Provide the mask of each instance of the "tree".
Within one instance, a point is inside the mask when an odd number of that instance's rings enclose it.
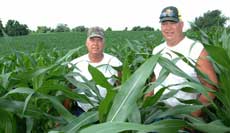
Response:
[[[109,27],[105,30],[108,31],[112,31],[112,29],[113,28]]]
[[[3,29],[4,31],[3,26],[1,19],[0,20],[0,37],[4,36],[3,35]]]
[[[83,32],[87,31],[87,28],[83,26],[78,26],[74,28],[71,30],[74,32]]]
[[[132,28],[132,31],[154,31],[154,28],[148,26],[144,27],[136,26]]]
[[[192,31],[196,31],[197,29],[197,27],[203,30],[205,30],[212,27],[224,27],[226,23],[229,18],[224,16],[224,14],[223,16],[220,10],[212,10],[214,11],[209,11],[203,14],[204,15],[197,18],[196,17],[194,22],[192,22],[196,25],[191,25],[191,27]]]
[[[70,32],[70,29],[67,24],[58,24],[56,28],[55,27],[55,32]]]
[[[10,36],[14,36],[27,35],[29,34],[29,30],[27,26],[28,25],[22,24],[21,25],[18,21],[14,20],[8,20],[6,25],[5,28],[5,33]]]
[[[128,27],[124,27],[126,28],[122,31],[128,31]]]
[[[137,26],[133,27],[131,31],[140,31],[141,27],[140,26]]]
[[[49,28],[46,26],[38,26],[36,32],[39,33],[44,33],[51,32],[51,28]]]
[[[150,27],[151,26],[147,26],[143,28],[142,27],[143,31],[154,31],[154,28]]]

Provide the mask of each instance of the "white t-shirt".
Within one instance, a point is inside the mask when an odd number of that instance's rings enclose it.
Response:
[[[112,75],[118,76],[118,72],[112,67],[118,67],[122,65],[122,62],[117,58],[111,55],[104,53],[103,53],[104,55],[103,59],[99,62],[98,63],[94,63],[90,62],[90,60],[88,56],[88,54],[82,56],[75,59],[70,62],[71,65],[74,65],[79,69],[75,69],[72,71],[80,73],[85,78],[88,80],[90,80],[93,78],[88,70],[88,66],[89,64],[96,68],[101,72],[103,73],[106,78],[108,78],[108,82],[112,85],[116,84],[115,83],[115,79],[110,77],[114,76]],[[78,104],[84,111],[88,111],[88,110],[93,107],[89,104],[78,102]],[[98,85],[97,85],[99,92],[102,97],[105,97],[106,95],[106,89]],[[79,76],[74,76],[75,79],[80,82],[84,82],[84,80]],[[93,100],[97,100],[95,99],[89,96],[89,99]],[[94,94],[92,91],[91,92]],[[83,92],[82,94],[84,94]]]
[[[175,46],[171,47],[167,46],[166,42],[165,42],[158,46],[154,48],[153,53],[154,54],[159,53],[161,50],[161,55],[166,58],[170,60],[172,60],[179,57],[174,53],[171,51],[173,51],[177,52],[183,55],[195,65],[194,61],[197,62],[197,58],[198,60],[200,54],[204,47],[201,43],[194,41],[186,37],[180,42]],[[181,104],[176,98],[184,99],[185,100],[196,99],[198,94],[196,93],[187,93],[182,91],[178,91],[174,96],[164,101],[165,103],[169,105],[174,106]],[[187,81],[186,79],[170,73],[166,79],[157,87],[156,87],[154,91],[156,92],[162,87],[170,85],[183,83]],[[176,66],[177,66],[183,71],[189,75],[189,76],[198,81],[197,75],[194,68],[190,66],[182,60],[181,59],[176,62]],[[154,73],[156,77],[156,79],[158,78],[162,67],[160,64],[157,64],[154,70]],[[174,89],[176,90],[180,89],[186,86],[178,85],[176,86],[169,87],[170,89]],[[168,93],[169,91],[168,89],[164,91],[164,94]]]

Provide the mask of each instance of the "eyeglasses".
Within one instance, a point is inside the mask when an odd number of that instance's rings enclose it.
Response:
[[[179,17],[178,14],[175,13],[171,11],[169,12],[165,12],[161,13],[160,18],[161,19],[166,17],[170,17],[177,18]]]

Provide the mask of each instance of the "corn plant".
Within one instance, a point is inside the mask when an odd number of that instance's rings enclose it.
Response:
[[[39,132],[44,132],[51,128],[55,127],[55,122],[64,123],[73,119],[72,115],[69,111],[65,109],[61,103],[61,101],[67,93],[71,97],[83,99],[88,99],[76,93],[71,92],[66,84],[65,75],[68,70],[65,65],[68,58],[69,58],[75,53],[80,50],[79,48],[71,50],[67,54],[63,55],[64,54],[55,50],[51,52],[47,52],[39,48],[38,47],[37,52],[31,54],[27,53],[17,52],[9,56],[3,57],[0,59],[1,65],[0,86],[1,90],[0,107],[1,116],[6,116],[0,120],[1,124],[0,129],[4,132],[25,132],[23,131],[32,132],[30,131]]]
[[[122,75],[120,85],[115,87],[111,86],[103,75],[96,68],[89,66],[89,70],[94,80],[81,83],[73,79],[73,75],[78,75],[78,73],[73,73],[67,66],[72,57],[78,53],[79,48],[71,50],[66,54],[63,52],[55,49],[50,52],[44,51],[38,47],[35,53],[31,53],[17,52],[11,55],[0,58],[0,68],[1,72],[0,79],[0,112],[1,116],[0,123],[0,132],[81,132],[85,133],[92,132],[98,133],[109,132],[177,132],[184,127],[193,128],[205,132],[229,132],[229,110],[230,106],[229,93],[229,71],[230,65],[225,62],[229,62],[229,35],[224,32],[218,41],[211,39],[206,36],[203,41],[212,61],[219,78],[219,82],[216,86],[219,90],[212,92],[216,94],[218,102],[211,102],[210,108],[202,105],[196,100],[187,100],[177,99],[185,105],[179,105],[175,107],[168,107],[162,101],[175,95],[176,91],[163,95],[163,93],[169,86],[162,87],[155,95],[144,99],[145,94],[153,90],[171,73],[185,78],[188,82],[182,83],[187,86],[180,90],[188,92],[197,92],[207,96],[209,90],[199,83],[187,75],[171,61],[165,58],[160,56],[160,54],[152,55],[151,52],[154,46],[162,42],[162,38],[158,33],[146,38],[142,40],[127,40],[127,45],[122,44],[111,47],[110,52],[122,59],[123,63],[122,71]],[[87,91],[91,90],[95,92],[100,103],[91,110],[77,117],[71,114],[71,110],[66,110],[62,104],[63,99],[68,98],[91,104],[91,101],[84,95],[78,93],[77,88],[83,88],[86,93],[90,95]],[[161,73],[161,77],[154,82],[149,82],[149,78],[157,62],[163,66]],[[204,120],[192,117],[190,113],[200,108],[205,111],[209,117],[209,121]],[[107,94],[105,98],[101,99],[95,84],[100,85],[107,89]],[[68,87],[69,82],[76,87],[72,92]],[[176,117],[181,119],[160,119],[168,116]],[[204,74],[198,73],[209,82],[211,81]],[[189,63],[184,57],[176,53],[182,59]],[[214,44],[209,42],[219,42]]]
[[[146,100],[140,99],[143,98],[144,91],[147,86],[143,83],[148,79],[144,76],[149,76],[150,73],[144,73],[149,69],[154,69],[151,67],[154,67],[153,58],[157,58],[156,56],[151,58],[152,62],[149,64],[144,64],[139,68],[122,84],[115,97],[113,102],[112,107],[108,114],[107,121],[103,123],[99,124],[95,124],[87,128],[80,130],[83,132],[111,132],[132,131],[136,130],[137,131],[148,132],[152,131],[167,132],[175,132],[182,128],[187,126],[204,132],[229,132],[230,130],[228,123],[229,123],[229,118],[227,114],[229,114],[229,91],[228,87],[229,82],[228,78],[229,72],[229,67],[227,62],[229,62],[228,50],[226,50],[220,47],[211,46],[206,44],[205,47],[210,55],[210,59],[214,64],[217,72],[219,76],[219,84],[215,86],[220,90],[216,92],[208,89],[198,82],[193,80],[182,71],[178,68],[170,61],[162,57],[158,57],[157,61],[159,63],[166,67],[161,76],[163,77],[151,85],[150,85],[147,91],[151,91],[155,87],[160,84],[169,73],[173,73],[189,80],[185,83],[188,87],[180,89],[187,92],[197,92],[202,94],[208,97],[208,91],[211,91],[216,94],[217,98],[221,104],[219,104],[210,100],[212,109],[213,107],[216,113],[210,112],[210,107],[206,107],[200,104],[197,100],[193,100],[183,101],[178,99],[186,105],[180,105],[173,108],[168,108],[161,104],[161,100],[167,99],[175,94],[176,92],[169,94],[165,97],[162,97],[162,94],[165,88],[163,88],[154,96]],[[194,111],[202,108],[209,116],[211,120],[207,121],[190,116],[189,114]],[[151,120],[158,118],[166,117],[167,116],[175,116],[182,119],[185,118],[187,119],[179,121],[172,121],[176,124],[171,126],[168,122],[171,120],[161,120],[155,123]],[[222,45],[226,47],[229,43],[228,38],[224,32],[221,38],[226,38],[219,42],[225,42]],[[201,73],[199,73],[206,81],[211,82],[207,77]],[[157,127],[158,122],[165,128]],[[148,65],[148,68],[144,69],[144,65]],[[143,80],[138,80],[139,76],[143,78]],[[221,56],[225,60],[220,60]],[[142,69],[140,73],[139,74],[139,69]],[[130,91],[134,88],[133,92]],[[132,83],[138,83],[136,84],[130,84]],[[173,129],[169,127],[175,127]],[[189,104],[193,104],[192,106]]]

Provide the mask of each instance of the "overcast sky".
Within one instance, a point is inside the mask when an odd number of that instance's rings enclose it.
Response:
[[[189,28],[188,21],[194,21],[195,17],[203,16],[203,13],[217,9],[221,10],[224,16],[230,17],[230,8],[227,0],[0,0],[1,7],[0,8],[0,18],[3,22],[4,26],[9,19],[17,20],[22,24],[26,24],[30,29],[35,30],[37,29],[37,26],[47,26],[53,28],[55,28],[59,23],[66,24],[71,28],[78,26],[83,25],[87,27],[96,26],[100,26],[104,28],[110,27],[114,30],[122,30],[126,27],[130,29],[135,26],[150,26],[155,28],[159,28],[159,16],[161,11],[164,7],[172,5],[178,7],[179,10],[185,23],[185,29]]]

